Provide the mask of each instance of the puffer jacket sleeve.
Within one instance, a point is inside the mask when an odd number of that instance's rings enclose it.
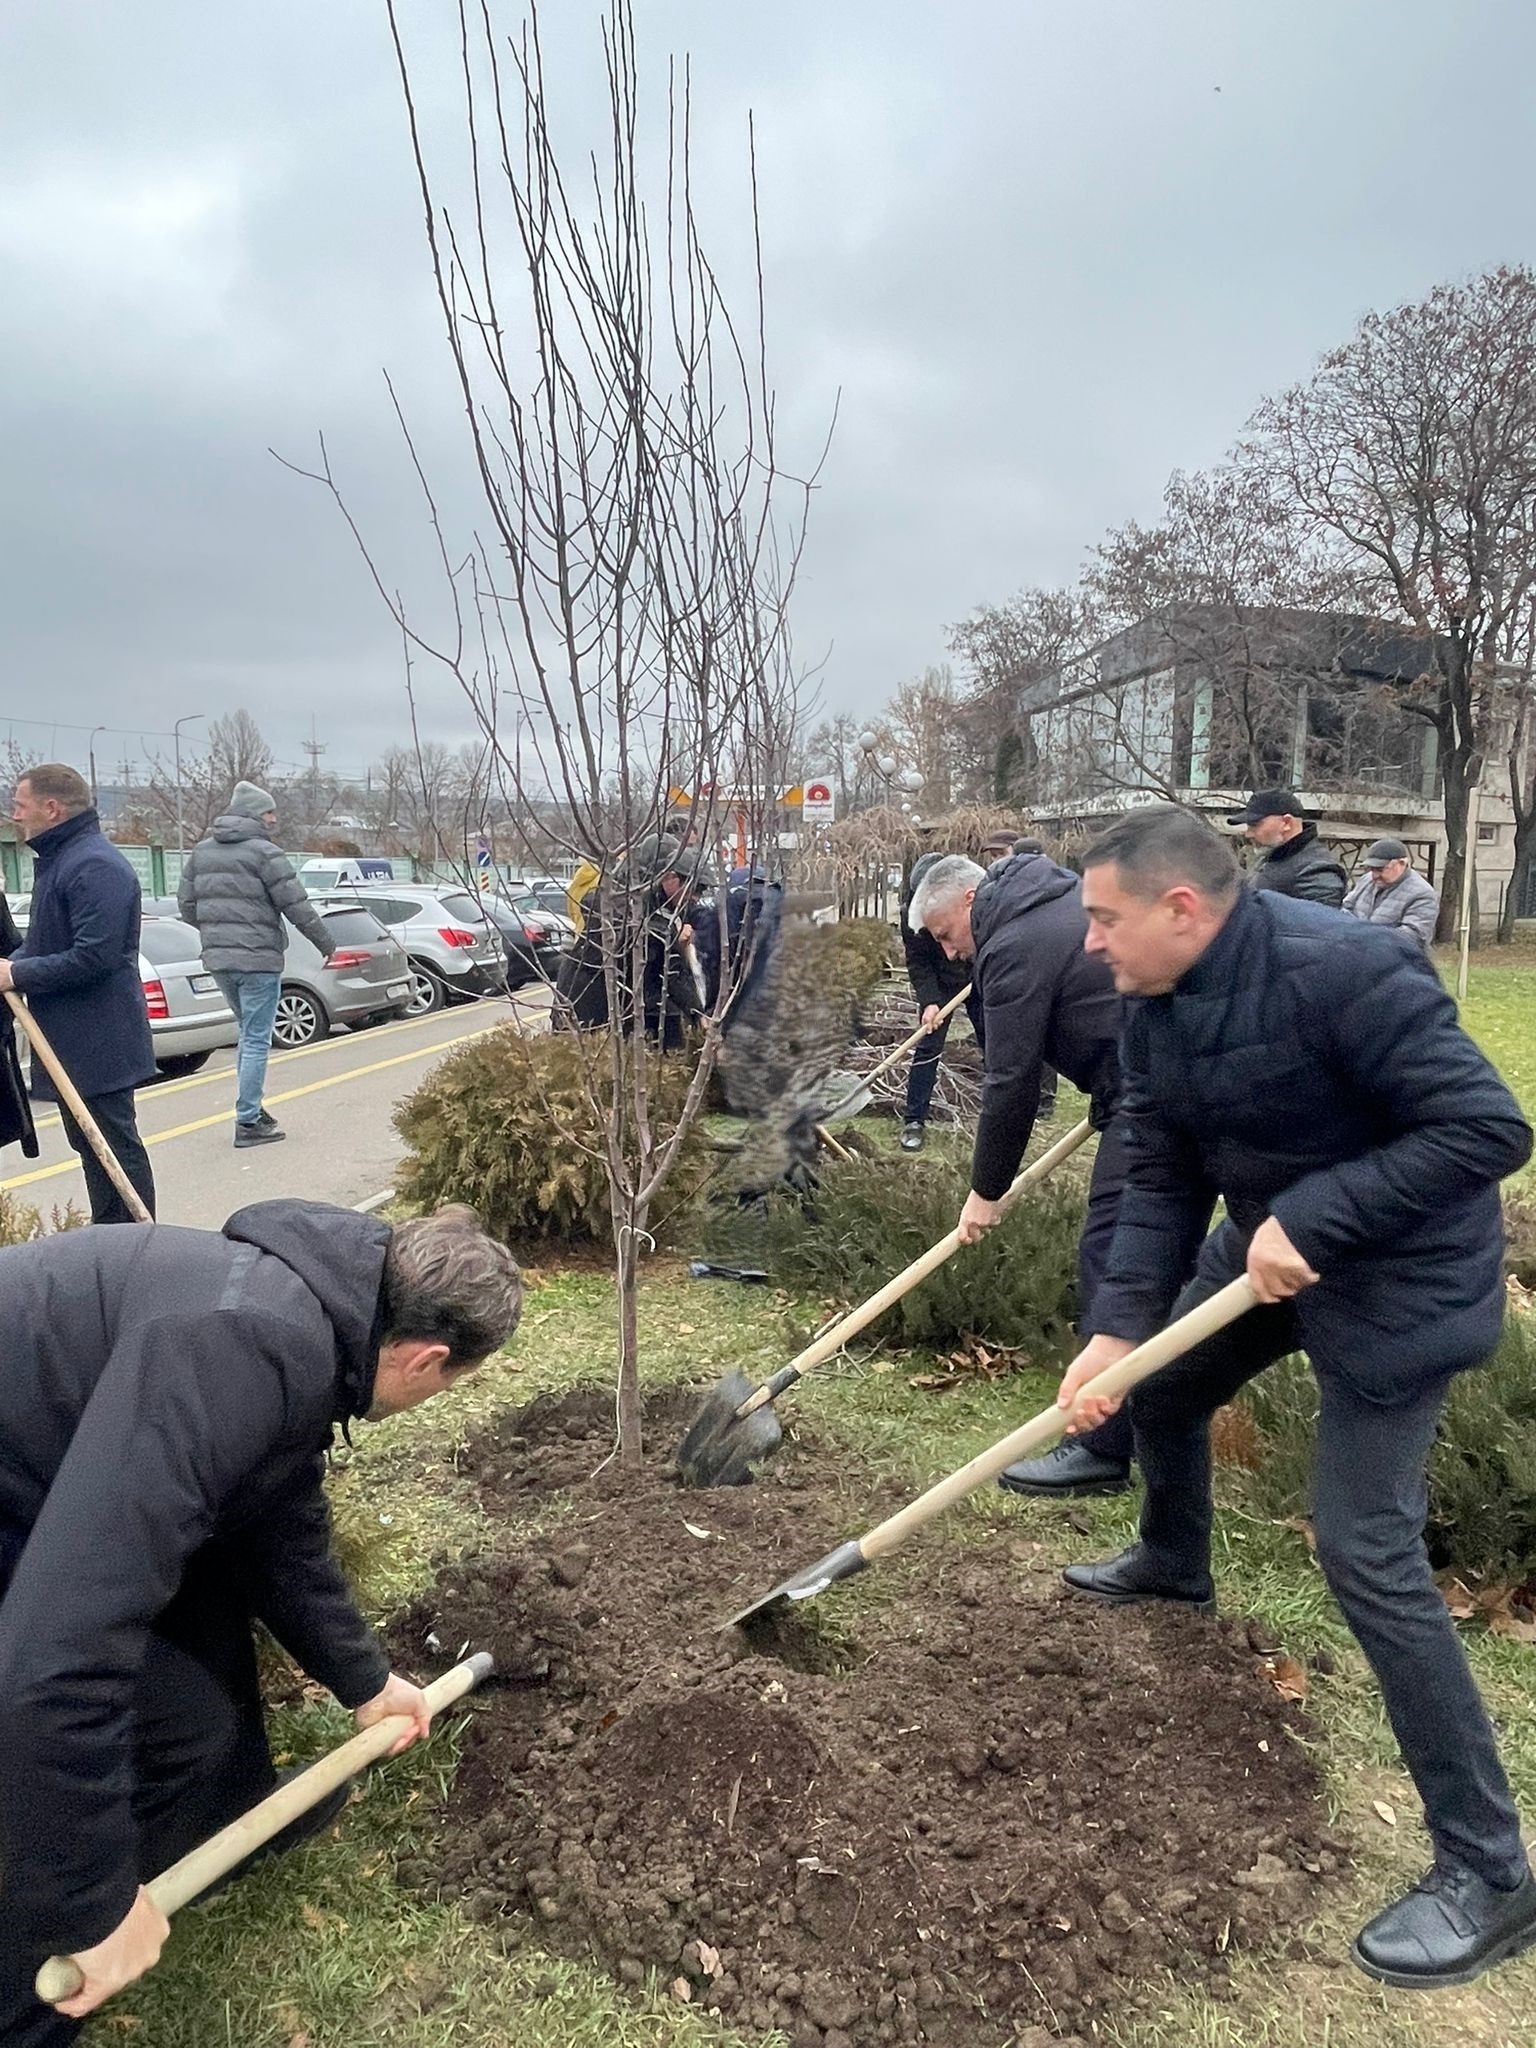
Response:
[[[1295,898],[1337,909],[1343,909],[1346,890],[1346,877],[1342,866],[1325,855],[1307,861],[1296,876],[1291,892]]]
[[[1422,953],[1382,933],[1382,943],[1338,950],[1334,972],[1319,978],[1307,1025],[1320,1039],[1330,1064],[1346,1072],[1361,1100],[1375,1108],[1384,1135],[1382,1143],[1351,1159],[1307,1174],[1272,1199],[1271,1211],[1295,1246],[1320,1273],[1348,1253],[1389,1249],[1406,1228],[1495,1184],[1524,1165],[1532,1149],[1532,1132],[1509,1089],[1458,1022],[1455,1006]]]
[[[1427,951],[1433,942],[1440,909],[1439,899],[1431,885],[1426,882],[1414,894],[1402,913],[1402,928],[1412,934]]]
[[[179,911],[183,921],[196,928],[198,924],[196,878],[198,859],[197,848],[183,863],[176,892]]]
[[[328,959],[336,949],[336,943],[325,921],[314,907],[287,858],[277,846],[264,841],[260,871],[262,883],[275,909],[284,917]]]

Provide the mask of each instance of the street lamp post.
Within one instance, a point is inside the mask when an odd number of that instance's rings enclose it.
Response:
[[[94,740],[97,734],[108,729],[100,724],[91,730],[88,745],[89,779],[92,806],[96,806],[98,802],[98,792],[97,775],[94,751]]]
[[[201,720],[205,714],[186,714],[173,723],[175,759],[177,842],[178,853],[184,853],[184,824],[180,729],[182,724]]]

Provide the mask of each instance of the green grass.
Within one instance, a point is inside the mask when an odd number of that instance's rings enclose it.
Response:
[[[1504,949],[1485,948],[1474,954],[1469,972],[1468,995],[1462,1014],[1465,1027],[1491,1059],[1519,1101],[1528,1119],[1536,1123],[1536,957],[1527,946]],[[1456,977],[1455,954],[1442,953],[1437,959],[1443,978],[1454,993]],[[1536,1183],[1535,1161],[1508,1183],[1523,1195]]]

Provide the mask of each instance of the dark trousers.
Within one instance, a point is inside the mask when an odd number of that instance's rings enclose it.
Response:
[[[1127,1175],[1127,1159],[1118,1118],[1100,1133],[1091,1176],[1085,1220],[1078,1247],[1079,1305],[1085,1315],[1106,1272],[1117,1219],[1119,1202]],[[1133,1455],[1133,1427],[1125,1405],[1094,1430],[1085,1432],[1077,1441],[1101,1457],[1125,1464]]]
[[[155,1209],[155,1190],[149,1159],[137,1127],[133,1089],[82,1098],[130,1182],[153,1216]],[[80,1159],[90,1202],[93,1223],[132,1222],[132,1215],[67,1107],[61,1102],[59,1106],[66,1137]]]
[[[1380,1684],[1391,1725],[1420,1796],[1437,1853],[1468,1866],[1491,1884],[1513,1885],[1527,1868],[1518,1818],[1484,1707],[1444,1600],[1434,1583],[1424,1541],[1428,1458],[1448,1384],[1438,1380],[1391,1407],[1368,1401],[1327,1364],[1317,1370],[1320,1404],[1314,1482],[1314,1524],[1318,1562]],[[1301,1347],[1295,1310],[1286,1304],[1256,1308],[1135,1389],[1128,1402],[1146,1488],[1140,1539],[1169,1584],[1202,1591],[1209,1586],[1212,1514],[1208,1417],[1260,1371]],[[1201,1297],[1191,1289],[1174,1308],[1178,1315]]]
[[[215,1566],[195,1570],[155,1629],[140,1673],[134,1703],[135,1775],[134,1811],[139,1833],[139,1878],[146,1882],[272,1790],[275,1780],[262,1714],[251,1625],[240,1605],[215,1583]],[[0,2043],[5,2048],[55,2048],[74,2039],[80,2025],[39,2004],[31,1987],[44,1954],[8,1935],[26,1901],[9,1901],[0,1888]],[[47,1815],[32,1815],[29,1831],[45,1836]]]
[[[937,1078],[939,1063],[953,1018],[945,1018],[935,1031],[925,1035],[914,1052],[908,1078],[905,1114],[906,1123],[924,1124],[927,1119]],[[980,999],[973,995],[963,1006],[972,1026],[978,1045],[984,1045],[983,1014]]]

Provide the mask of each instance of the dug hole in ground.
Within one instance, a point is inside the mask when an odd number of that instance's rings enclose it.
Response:
[[[694,1404],[675,1392],[649,1404],[645,1468],[632,1475],[611,1462],[612,1393],[598,1389],[542,1399],[501,1419],[459,1459],[506,1536],[446,1578],[396,1625],[399,1656],[415,1666],[452,1663],[461,1643],[492,1649],[505,1682],[476,1705],[455,1784],[434,1841],[401,1869],[402,1880],[459,1899],[477,1921],[526,1922],[539,1947],[597,1958],[630,1986],[657,1972],[663,1989],[747,2033],[781,2027],[795,2048],[871,2048],[887,2042],[982,2048],[1088,2038],[1099,2016],[1132,2012],[1174,1973],[1220,1989],[1234,1951],[1260,1941],[1308,1956],[1296,1932],[1315,1915],[1347,1850],[1329,1835],[1319,1777],[1301,1741],[1306,1715],[1259,1676],[1243,1628],[1153,1606],[1110,1611],[1067,1594],[1036,1544],[995,1532],[972,1544],[930,1530],[899,1559],[788,1619],[769,1653],[716,1624],[897,1499],[851,1491],[845,1462],[801,1435],[753,1487],[681,1491],[666,1466]]]

